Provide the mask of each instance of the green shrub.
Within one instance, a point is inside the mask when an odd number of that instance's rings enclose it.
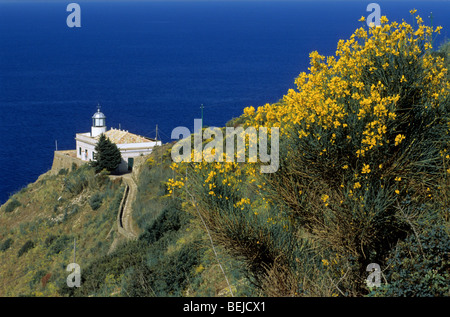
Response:
[[[107,212],[108,215],[112,215],[116,213],[118,211],[120,204],[122,200],[125,189],[125,186],[121,186],[118,190],[115,191],[115,194],[111,203],[109,204]]]
[[[58,175],[67,175],[69,171],[67,168],[63,168],[58,171]]]
[[[108,171],[104,170],[103,169],[100,173],[96,174],[96,178],[98,187],[102,187],[111,183],[109,176],[110,173]]]
[[[398,243],[396,247],[391,253],[387,262],[386,277],[387,283],[378,288],[374,289],[369,296],[388,296],[423,297],[450,296],[450,261],[449,257],[450,251],[450,237],[443,225],[435,225],[428,228],[422,233],[417,236],[413,233],[406,239]]]
[[[73,204],[75,205],[70,206],[67,208],[68,212],[67,211],[68,215],[72,215],[76,213],[80,210],[80,206],[77,204]]]
[[[89,198],[89,203],[93,211],[99,209],[102,204],[103,200],[103,195],[99,192],[98,192],[91,196],[90,200]]]
[[[169,206],[165,209],[162,212],[148,228],[141,234],[140,239],[148,242],[149,243],[153,243],[157,241],[165,234],[172,231],[178,231],[184,223],[185,224],[189,216],[188,214],[177,207],[176,203],[173,205]]]
[[[194,267],[198,265],[199,255],[199,250],[195,248],[193,244],[185,245],[178,251],[173,254],[160,257],[158,259],[154,264],[149,267],[152,273],[149,277],[153,292],[158,296],[181,296],[183,290],[194,274]]]
[[[50,239],[48,237],[45,242],[47,246],[48,243],[48,255],[55,254],[57,254],[62,251],[70,247],[72,239],[65,235],[63,235],[57,238],[53,236]]]
[[[22,256],[24,254],[30,250],[31,249],[35,247],[35,245],[33,241],[29,240],[24,243],[24,244],[19,250],[17,254],[18,257]]]
[[[4,252],[5,251],[10,248],[11,244],[12,246],[13,240],[10,238],[7,239],[0,244],[0,251]]]
[[[49,235],[48,235],[46,239],[44,241],[44,246],[48,248],[57,238],[58,237],[52,234],[51,234]]]
[[[69,193],[73,196],[80,194],[84,189],[88,187],[90,182],[93,182],[94,178],[94,171],[87,163],[79,168],[72,172],[68,173],[64,179],[64,191]]]
[[[5,208],[5,212],[9,213],[13,211],[18,207],[22,205],[21,204],[17,199],[13,198],[6,206]]]

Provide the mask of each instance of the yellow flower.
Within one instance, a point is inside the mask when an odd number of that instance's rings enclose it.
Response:
[[[365,164],[363,164],[363,168],[361,172],[361,174],[367,174],[371,172],[370,167],[369,165]]]
[[[255,113],[255,108],[252,106],[244,108],[244,114],[248,116],[253,116]]]
[[[322,259],[322,262],[324,266],[328,266],[329,264],[328,260],[324,259]]]
[[[400,192],[397,188],[395,191],[396,194],[400,194]]]
[[[368,29],[364,27],[357,29],[349,40],[340,40],[337,44],[335,56],[325,57],[316,52],[311,53],[309,72],[302,72],[295,80],[295,88],[288,90],[281,103],[267,104],[254,110],[250,107],[244,110],[245,118],[244,125],[257,127],[262,124],[272,127],[280,127],[280,134],[285,134],[286,138],[290,137],[286,131],[297,126],[298,138],[314,137],[318,141],[318,131],[326,130],[331,139],[325,141],[323,136],[319,141],[322,147],[318,150],[328,149],[320,155],[329,154],[334,145],[342,141],[338,136],[342,136],[345,143],[361,141],[361,146],[353,150],[352,156],[337,164],[338,168],[353,170],[354,165],[348,164],[355,158],[371,157],[378,148],[395,140],[398,146],[406,136],[395,134],[388,139],[390,126],[399,117],[395,114],[400,96],[391,94],[390,89],[377,80],[372,85],[366,86],[362,70],[382,71],[390,69],[400,71],[402,67],[395,60],[409,60],[413,63],[423,59],[419,66],[424,74],[423,91],[430,100],[430,107],[435,107],[440,99],[448,98],[450,86],[447,82],[447,71],[444,61],[428,55],[421,57],[424,53],[423,46],[427,43],[426,48],[430,48],[432,33],[441,31],[441,27],[431,27],[416,24],[416,9],[410,10],[411,16],[414,26],[405,23],[388,22],[387,18],[383,17],[383,25],[379,28]],[[405,71],[395,79],[404,85],[417,82],[414,78],[406,78],[409,72]],[[364,169],[364,178],[370,169],[376,170],[376,164],[372,163],[369,169]],[[360,18],[361,22],[367,21],[367,15]],[[211,177],[209,183],[215,182],[216,177]],[[372,57],[376,57],[379,62],[374,63]],[[379,162],[378,171],[383,170]],[[387,59],[392,55],[398,58]],[[361,173],[362,163],[358,169]],[[423,23],[419,17],[418,23]],[[362,131],[362,135],[355,132]],[[353,121],[354,116],[358,121]]]
[[[354,185],[354,189],[361,188],[361,186],[359,182],[356,182]]]
[[[328,206],[328,202],[327,202],[329,198],[329,196],[325,194],[324,195],[323,194],[321,198],[322,200],[325,204],[325,206]]]
[[[395,181],[401,181],[401,177],[397,177],[396,176]]]
[[[419,16],[416,17],[417,23],[418,24],[422,24],[423,23],[423,19]]]
[[[400,134],[396,136],[395,141],[395,146],[399,145],[405,138],[405,136],[401,134]]]

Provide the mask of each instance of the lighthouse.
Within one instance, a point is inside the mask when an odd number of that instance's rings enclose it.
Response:
[[[91,132],[80,133],[76,133],[76,157],[82,161],[94,161],[96,158],[96,152],[95,148],[99,140],[101,134],[103,134],[112,142],[116,144],[121,153],[122,161],[117,169],[117,173],[123,173],[131,171],[133,167],[135,158],[150,154],[155,146],[161,146],[162,142],[155,139],[145,137],[131,133],[127,130],[116,129],[111,127],[107,132],[106,117],[100,110],[100,106],[98,106],[96,111],[92,117],[92,121]]]
[[[106,117],[100,110],[100,106],[97,106],[97,111],[92,117],[91,137],[96,137],[101,134],[106,132]]]

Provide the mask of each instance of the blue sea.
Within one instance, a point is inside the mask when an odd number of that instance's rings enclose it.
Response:
[[[74,1],[81,7],[81,28],[69,28],[66,23],[68,1],[14,1],[0,0],[0,203],[51,168],[54,150],[75,149],[75,133],[90,131],[91,117],[99,103],[107,118],[107,126],[124,129],[134,133],[150,137],[155,137],[156,124],[163,142],[170,142],[171,130],[178,126],[185,126],[193,130],[194,119],[201,116],[200,104],[204,104],[204,125],[222,126],[229,120],[240,115],[245,106],[258,106],[278,101],[294,84],[294,80],[300,72],[307,71],[309,53],[315,50],[324,55],[334,55],[338,40],[347,38],[362,24],[358,19],[371,13],[365,10],[371,1],[100,1]],[[431,22],[428,17],[432,11],[434,26],[444,26],[435,46],[450,36],[450,1],[377,1],[381,8],[381,13],[391,20],[413,22],[409,10],[416,8],[427,24]]]

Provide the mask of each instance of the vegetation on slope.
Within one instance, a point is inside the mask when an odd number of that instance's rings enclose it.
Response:
[[[0,211],[0,271],[1,287],[0,292],[2,296],[222,296],[229,295],[228,286],[218,267],[217,257],[213,253],[209,243],[197,220],[186,211],[186,205],[182,199],[169,194],[166,181],[172,176],[170,152],[171,144],[155,149],[137,175],[138,181],[138,192],[133,207],[133,218],[141,233],[137,240],[127,241],[116,232],[116,221],[120,202],[123,196],[124,188],[119,178],[110,179],[105,171],[98,174],[88,164],[71,171],[61,170],[59,175],[44,174],[38,181],[12,196]],[[250,294],[244,278],[239,270],[239,262],[228,257],[219,248],[218,253],[222,264],[227,268],[227,277],[234,283],[233,292],[239,295]],[[73,262],[74,238],[76,242],[76,262],[81,268],[81,288],[69,288],[66,283],[68,264]],[[114,238],[118,238],[119,244],[115,249],[111,248]]]
[[[178,175],[170,183],[170,188],[190,192],[215,241],[235,257],[242,259],[246,266],[247,276],[257,290],[268,296],[351,296],[372,295],[449,296],[449,258],[450,242],[448,232],[450,182],[449,104],[448,57],[444,52],[432,53],[432,44],[440,28],[433,29],[424,25],[420,16],[413,16],[415,27],[404,22],[400,24],[382,17],[380,27],[357,29],[348,41],[339,41],[335,56],[326,57],[312,51],[309,73],[303,73],[296,79],[297,89],[290,89],[279,103],[244,109],[243,127],[278,127],[280,131],[280,169],[274,174],[259,174],[259,164],[233,163],[184,163],[173,166]],[[367,286],[367,266],[372,263],[379,264],[383,273],[383,287],[372,289]]]
[[[77,296],[85,296],[89,295],[104,296],[214,296],[227,294],[223,276],[219,275],[216,260],[211,253],[211,249],[205,238],[204,232],[200,230],[198,222],[186,210],[186,205],[183,199],[170,194],[167,188],[167,181],[172,176],[170,151],[171,145],[169,144],[158,148],[150,155],[138,174],[138,191],[136,199],[133,205],[133,219],[137,224],[141,233],[137,240],[123,243],[112,254],[99,258],[86,268],[82,277],[83,286],[70,294]],[[228,273],[233,281],[241,278],[236,262],[226,257],[221,260],[227,262]],[[246,291],[243,285],[240,289],[241,295]]]
[[[122,197],[123,187],[119,182],[113,182],[103,173],[96,175],[93,169],[86,165],[79,168],[73,167],[71,171],[64,169],[57,175],[45,174],[36,182],[16,193],[0,210],[0,296],[60,296],[59,289],[65,285],[68,274],[65,267],[74,261],[74,243],[76,243],[76,262],[82,267],[88,264],[92,258],[106,254],[114,237],[114,229],[118,206]],[[97,197],[94,209],[91,204],[93,197]],[[9,207],[13,203],[15,208]]]

